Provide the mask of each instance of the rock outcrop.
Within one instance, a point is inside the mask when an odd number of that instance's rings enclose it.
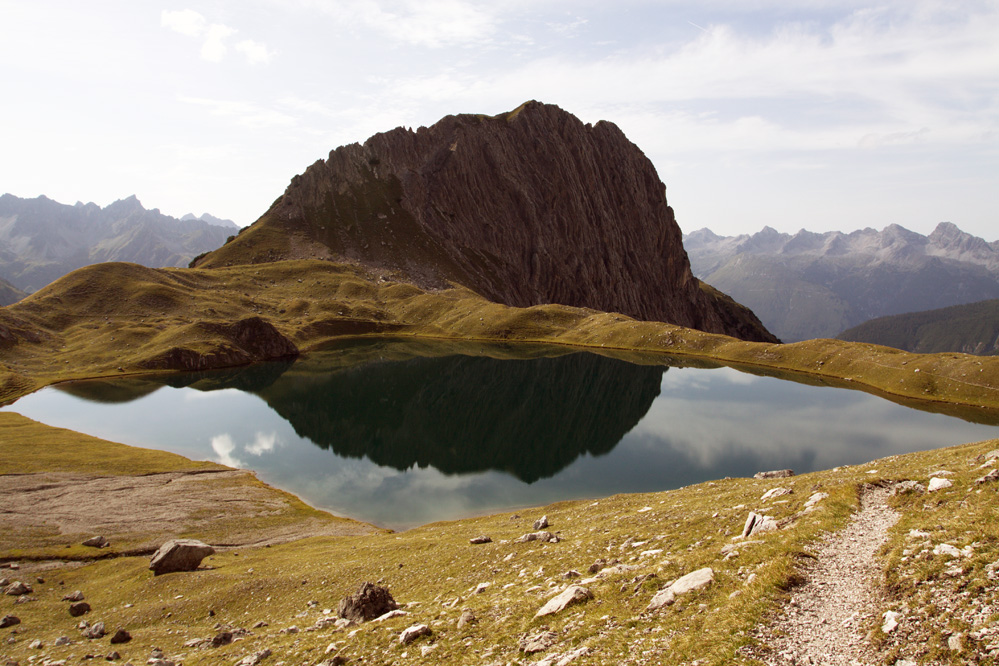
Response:
[[[149,567],[157,575],[175,572],[194,571],[199,567],[202,560],[216,551],[210,546],[200,541],[192,539],[174,539],[163,544],[152,556]]]
[[[413,131],[401,128],[373,136],[364,143],[339,147],[296,178],[265,215],[231,242],[195,263],[202,268],[306,256],[354,262],[394,273],[428,287],[459,283],[494,301],[520,307],[548,303],[585,307],[757,340],[775,340],[752,314],[743,309],[733,315],[731,303],[693,277],[672,208],[666,203],[665,188],[647,157],[612,123],[602,121],[590,126],[555,106],[530,101],[514,111],[494,117],[478,115],[448,116],[430,127]]]

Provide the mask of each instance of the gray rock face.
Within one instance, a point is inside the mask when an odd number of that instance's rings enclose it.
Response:
[[[509,113],[494,117],[468,114],[448,117],[415,132],[400,128],[370,137],[364,144],[343,145],[293,179],[285,193],[251,228],[195,265],[205,267],[283,259],[253,240],[263,232],[297,237],[315,254],[379,269],[398,270],[419,285],[440,286],[456,281],[493,301],[517,307],[553,303],[619,313],[639,319],[659,321],[755,340],[776,341],[750,312],[706,288],[691,274],[679,227],[651,161],[613,123],[602,121],[590,126],[560,108],[531,101]]]
[[[544,529],[548,527],[549,523],[547,514],[534,522],[533,527],[534,531],[539,531]]]
[[[364,582],[358,591],[343,599],[338,606],[338,615],[343,618],[360,622],[370,621],[399,607],[387,588],[379,586],[369,582]]]
[[[82,545],[90,547],[99,548],[103,548],[107,547],[111,544],[106,537],[102,536],[94,536],[82,542]]]
[[[150,562],[149,569],[153,570],[155,575],[175,572],[190,571],[196,570],[203,559],[216,551],[210,546],[200,541],[191,539],[175,539],[164,543],[153,556]]]

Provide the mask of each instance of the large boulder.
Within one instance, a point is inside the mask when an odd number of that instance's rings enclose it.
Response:
[[[387,588],[379,586],[369,582],[364,582],[356,592],[343,599],[338,606],[338,615],[343,618],[360,622],[369,621],[398,608],[397,604]]]
[[[149,567],[157,575],[174,572],[189,571],[197,570],[202,560],[216,551],[210,546],[200,541],[192,539],[174,539],[163,544],[152,557]]]

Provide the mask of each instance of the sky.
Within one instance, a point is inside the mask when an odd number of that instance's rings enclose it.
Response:
[[[655,165],[684,233],[706,227],[725,235],[756,232],[766,225],[783,232],[878,229],[894,223],[926,235],[943,220],[990,241],[999,240],[999,6],[995,0],[887,0],[877,4],[848,0],[618,0],[613,3],[594,0],[228,0],[157,2],[142,0],[0,0],[0,193],[103,205],[131,195],[171,216],[207,213],[246,225],[256,220],[285,189],[291,178],[338,147],[399,126],[418,128],[453,113],[501,114],[531,99],[556,104],[587,122],[615,122]]]

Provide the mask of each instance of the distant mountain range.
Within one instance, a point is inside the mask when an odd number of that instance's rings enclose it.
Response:
[[[866,322],[841,333],[838,338],[843,340],[878,344],[919,353],[958,352],[981,355],[999,355],[999,298],[980,302],[921,312],[883,317]]]
[[[683,242],[695,276],[723,291],[754,311],[767,328],[786,342],[833,336],[868,320],[889,315],[923,311],[999,298],[999,242],[989,242],[964,232],[952,223],[942,222],[928,237],[893,224],[880,232],[870,228],[849,233],[836,232],[816,233],[803,230],[791,236],[768,227],[755,234],[723,237],[703,228],[686,236]]]
[[[43,196],[26,200],[7,193],[0,197],[0,277],[18,289],[30,294],[72,270],[91,264],[109,261],[128,261],[151,267],[185,266],[196,255],[219,248],[239,227],[233,222],[205,214],[199,217],[189,214],[180,219],[164,215],[158,209],[146,210],[134,195],[102,208],[93,203],[62,204]]]

